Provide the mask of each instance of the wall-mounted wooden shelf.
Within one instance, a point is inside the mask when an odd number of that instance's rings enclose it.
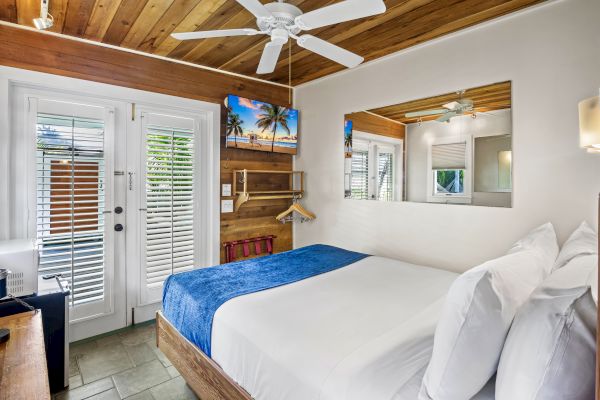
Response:
[[[235,204],[235,212],[248,201],[255,200],[286,199],[298,199],[302,197],[304,193],[304,171],[286,171],[264,170],[245,170],[233,170],[233,181],[232,194],[237,197]],[[248,188],[248,176],[252,174],[268,174],[289,175],[288,181],[289,185],[287,189],[263,190]],[[296,181],[294,177],[298,177],[299,184],[299,188],[294,187]]]

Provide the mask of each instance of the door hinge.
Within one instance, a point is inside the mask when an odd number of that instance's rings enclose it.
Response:
[[[135,121],[136,105],[137,104],[133,103],[131,104],[132,108],[132,121]]]

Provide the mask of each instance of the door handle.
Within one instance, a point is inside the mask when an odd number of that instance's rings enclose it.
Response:
[[[123,230],[124,228],[122,224],[117,224],[114,226],[114,230],[118,232],[124,231]]]

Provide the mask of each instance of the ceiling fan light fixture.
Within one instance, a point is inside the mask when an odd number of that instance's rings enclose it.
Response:
[[[278,45],[283,45],[287,43],[289,39],[289,34],[287,30],[279,28],[278,28],[271,30],[271,42]]]
[[[54,22],[53,16],[48,12],[49,6],[49,0],[41,0],[40,13],[40,18],[33,18],[33,23],[36,28],[40,30],[45,30],[50,28],[53,26]]]

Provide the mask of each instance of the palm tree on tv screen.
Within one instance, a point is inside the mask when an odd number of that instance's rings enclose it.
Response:
[[[259,128],[262,128],[262,133],[267,129],[272,129],[272,145],[271,152],[274,152],[274,144],[278,126],[282,127],[290,136],[290,130],[288,126],[288,114],[289,112],[287,108],[276,105],[266,104],[261,104],[260,109],[263,113],[259,115],[259,117],[256,123]]]
[[[233,112],[231,108],[228,108],[227,125],[226,135],[229,136],[233,134],[234,136],[235,147],[237,147],[237,136],[243,134],[242,124],[245,122],[241,118],[239,114]]]

